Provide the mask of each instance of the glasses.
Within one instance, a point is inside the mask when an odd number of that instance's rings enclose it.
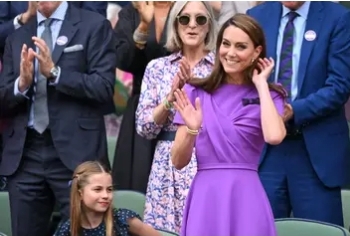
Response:
[[[181,16],[177,16],[178,21],[180,25],[186,26],[190,23],[191,17],[187,15],[179,15]],[[195,17],[195,21],[197,25],[201,26],[205,25],[208,21],[208,18],[206,16],[202,15],[199,15]]]

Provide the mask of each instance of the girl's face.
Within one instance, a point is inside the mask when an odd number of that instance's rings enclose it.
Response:
[[[99,173],[101,174],[96,174],[89,176],[87,180],[88,184],[84,187],[80,193],[81,195],[81,199],[86,210],[98,213],[105,213],[112,203],[113,195],[112,176],[108,173]]]

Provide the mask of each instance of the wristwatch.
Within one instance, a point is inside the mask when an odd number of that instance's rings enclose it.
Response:
[[[50,71],[50,74],[49,81],[53,82],[54,81],[55,81],[59,74],[59,68],[58,66],[54,66]]]

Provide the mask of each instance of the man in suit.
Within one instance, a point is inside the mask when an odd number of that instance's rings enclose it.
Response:
[[[0,55],[4,54],[3,53],[6,38],[18,28],[22,25],[27,23],[32,17],[36,15],[36,9],[34,0],[30,2],[24,1],[1,1],[0,4]],[[99,13],[105,17],[106,17],[107,6],[107,2],[100,1],[71,1],[68,3],[76,7],[92,11]]]
[[[74,169],[82,162],[107,157],[106,137],[102,107],[112,101],[115,76],[116,58],[114,33],[108,20],[98,14],[71,6],[66,2],[47,1],[43,2],[39,1],[37,7],[37,14],[24,25],[9,36],[6,42],[3,71],[0,78],[0,116],[10,120],[3,134],[4,147],[2,160],[0,164],[0,175],[7,176],[10,201],[13,236],[44,236],[56,199],[60,206],[61,213],[66,220],[69,216],[69,184]]]
[[[4,51],[6,38],[11,34],[17,29],[28,22],[30,19],[36,15],[36,2],[34,1],[29,2],[25,1],[16,1],[18,2],[10,1],[0,1],[0,65]],[[106,17],[107,2],[90,1],[72,1],[69,3],[79,8],[80,8],[96,12]],[[6,120],[0,120],[0,163],[1,161],[2,143],[1,139],[1,135],[2,131],[6,125]]]
[[[286,139],[278,146],[267,146],[263,154],[259,171],[261,179],[271,203],[276,218],[289,217],[292,210],[294,217],[318,220],[343,226],[341,195],[341,187],[349,182],[350,172],[350,146],[347,122],[345,117],[344,104],[348,99],[350,92],[350,12],[339,4],[331,2],[266,2],[250,10],[246,13],[255,18],[262,26],[266,35],[268,56],[274,58],[276,62],[275,70],[269,81],[283,84],[289,95],[286,101],[284,118],[286,123],[288,133]]]

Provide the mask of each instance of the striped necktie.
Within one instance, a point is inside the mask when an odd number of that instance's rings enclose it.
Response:
[[[280,56],[280,62],[279,67],[278,82],[282,84],[286,90],[288,94],[289,100],[291,97],[291,83],[293,72],[293,46],[294,26],[293,22],[296,17],[300,15],[299,14],[293,11],[292,11],[288,13],[288,17],[289,19],[285,28],[284,31],[282,44]]]

